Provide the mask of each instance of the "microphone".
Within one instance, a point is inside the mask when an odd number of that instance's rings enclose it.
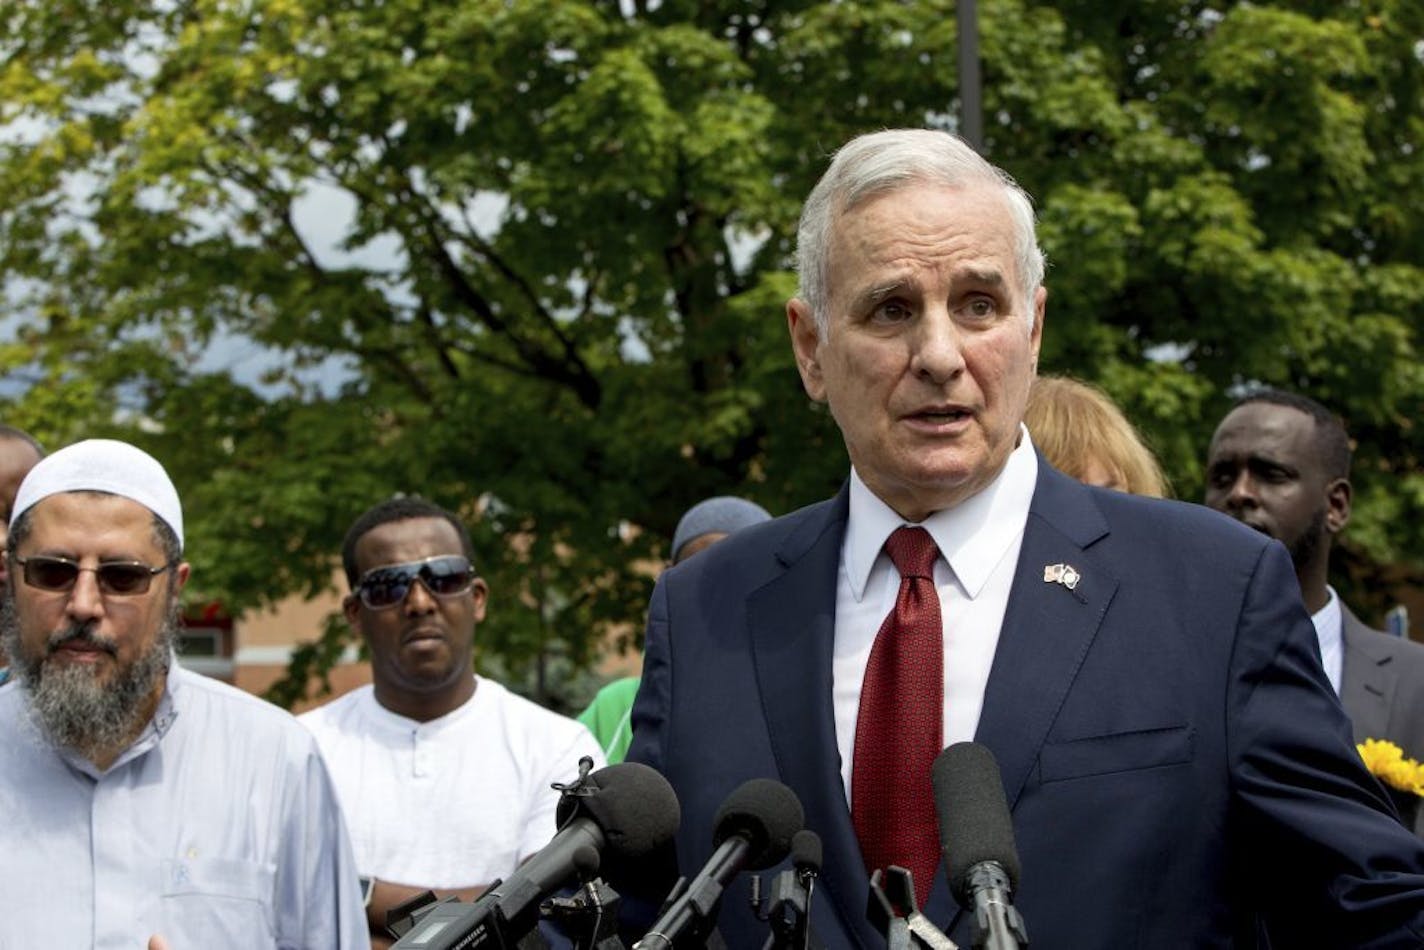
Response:
[[[785,935],[788,946],[796,947],[799,943],[800,950],[810,950],[814,942],[810,922],[810,911],[815,882],[822,867],[823,850],[821,838],[811,829],[802,829],[791,838],[791,858],[796,881],[801,891],[795,896],[804,898],[795,909],[797,912],[789,930]]]
[[[584,877],[598,873],[610,883],[620,888],[632,881],[642,885],[648,859],[663,852],[676,836],[680,823],[680,806],[673,788],[660,772],[642,763],[622,762],[601,769],[564,789],[554,817],[561,834],[578,826],[601,835],[598,847],[600,860]],[[529,860],[526,865],[537,859],[542,851]]]
[[[800,877],[815,878],[821,870],[823,852],[821,839],[814,831],[805,828],[792,836],[790,847],[793,865]]]
[[[609,766],[589,775],[580,788],[564,794],[556,813],[558,832],[549,844],[528,859],[507,879],[490,888],[480,899],[490,898],[507,919],[514,920],[529,914],[531,922],[540,900],[580,872],[589,877],[601,870],[610,880],[633,861],[643,858],[675,836],[680,820],[680,809],[673,788],[659,772],[643,764],[625,762]]]
[[[556,814],[559,830],[550,842],[518,867],[506,880],[497,881],[471,905],[439,904],[420,917],[395,946],[437,949],[456,945],[470,948],[511,946],[537,924],[541,900],[573,878],[589,879],[602,868],[608,875],[626,871],[674,838],[680,821],[680,809],[674,790],[661,774],[644,764],[623,762],[589,773],[565,788]]]
[[[788,855],[792,838],[804,823],[802,807],[794,792],[781,783],[768,779],[752,779],[731,792],[718,811],[713,838],[715,848],[711,857],[687,887],[676,889],[671,903],[633,950],[663,950],[701,947],[712,927],[722,894],[729,883],[742,869],[760,870],[777,864]]]
[[[989,748],[975,742],[961,742],[950,745],[936,757],[931,771],[944,860],[952,894],[962,907],[973,910],[975,935],[972,947],[990,950],[1016,950],[1029,944],[1022,918],[1011,903],[1011,893],[1017,886],[1020,870],[1011,821],[997,764]]]
[[[790,849],[792,868],[779,873],[773,881],[767,903],[767,911],[763,915],[759,876],[752,877],[752,908],[756,917],[770,924],[771,933],[761,950],[810,950],[821,945],[813,936],[810,924],[810,908],[815,883],[822,866],[822,843],[818,835],[809,829],[803,829],[792,836]]]

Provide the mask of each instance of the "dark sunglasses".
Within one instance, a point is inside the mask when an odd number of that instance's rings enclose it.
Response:
[[[174,566],[168,563],[154,568],[141,562],[118,561],[101,563],[96,567],[82,567],[75,561],[61,557],[37,555],[26,557],[12,553],[11,558],[23,568],[23,577],[26,584],[41,590],[53,592],[68,592],[74,587],[81,572],[93,572],[102,593],[113,595],[138,595],[148,591],[152,578]]]
[[[415,581],[419,580],[428,592],[437,597],[446,598],[461,595],[470,590],[477,575],[469,560],[462,556],[451,555],[434,557],[419,561],[389,565],[373,568],[361,577],[356,587],[356,592],[362,602],[370,609],[382,609],[395,606],[403,602]]]

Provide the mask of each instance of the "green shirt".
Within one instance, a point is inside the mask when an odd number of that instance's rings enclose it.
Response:
[[[628,677],[610,682],[598,692],[591,703],[577,718],[590,730],[603,748],[607,762],[611,764],[622,761],[628,750],[632,734],[630,718],[631,710],[640,682],[640,677]]]

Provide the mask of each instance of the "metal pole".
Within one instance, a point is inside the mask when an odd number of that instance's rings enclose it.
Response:
[[[982,87],[980,67],[976,0],[959,0],[956,11],[958,31],[958,63],[960,106],[960,134],[969,144],[982,153],[984,147],[982,105]]]

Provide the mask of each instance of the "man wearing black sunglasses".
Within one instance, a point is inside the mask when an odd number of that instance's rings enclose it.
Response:
[[[385,946],[384,923],[388,909],[427,889],[471,900],[496,878],[505,878],[553,836],[558,795],[550,785],[575,779],[581,755],[603,764],[601,751],[587,728],[517,696],[473,669],[475,628],[485,617],[489,590],[475,571],[470,533],[456,515],[422,499],[398,496],[362,514],[346,532],[342,564],[352,589],[344,603],[345,616],[370,649],[373,682],[300,717],[315,735],[333,775],[352,833],[358,870],[369,882],[368,917],[374,946]]]
[[[0,814],[16,842],[0,865],[0,888],[6,907],[0,940],[5,946],[139,946],[146,938],[182,950],[200,947],[364,947],[366,935],[350,844],[331,782],[312,737],[286,713],[234,688],[179,667],[173,653],[182,590],[191,569],[183,557],[183,517],[177,492],[160,463],[134,446],[110,440],[88,440],[58,451],[37,464],[19,487],[9,528],[9,579],[0,611],[0,637],[13,659],[16,683],[0,691]]]

